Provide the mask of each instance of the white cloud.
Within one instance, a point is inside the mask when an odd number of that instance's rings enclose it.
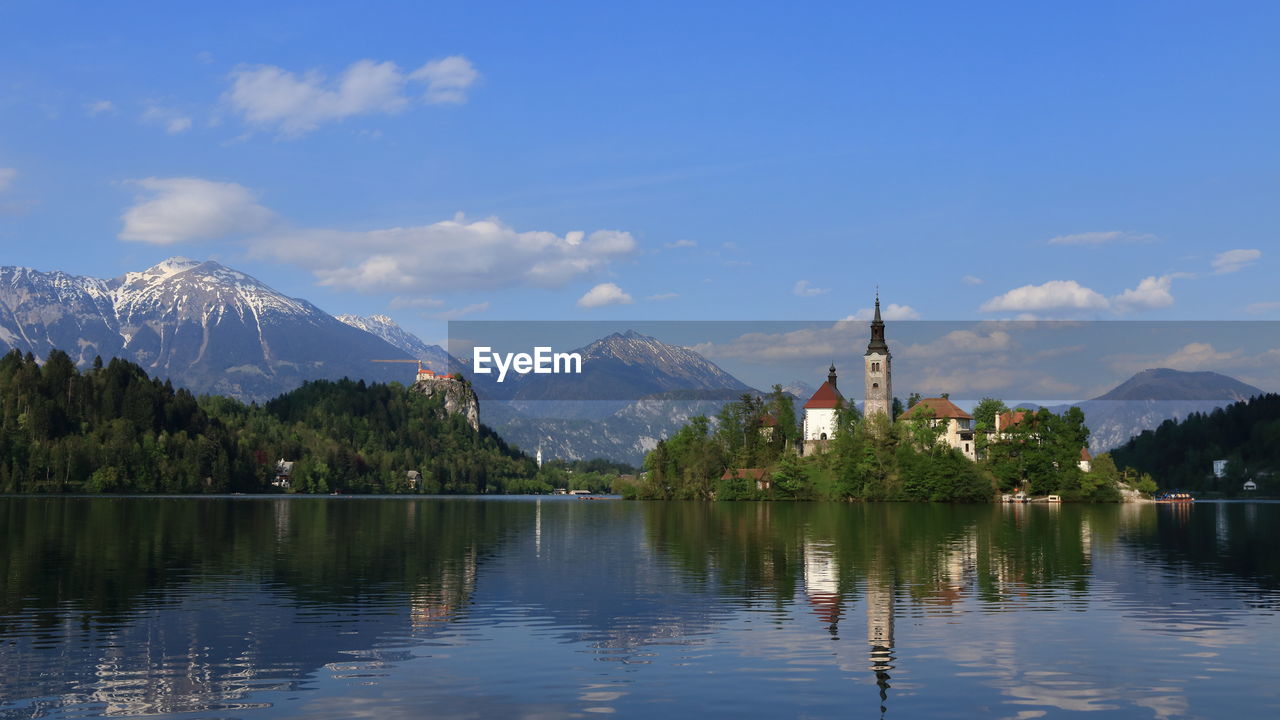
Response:
[[[664,247],[668,249],[687,248],[694,247],[698,244],[694,241],[686,239],[682,239],[674,242],[664,243]]]
[[[1224,352],[1215,350],[1212,344],[1203,342],[1193,342],[1184,346],[1160,361],[1158,366],[1188,371],[1219,368],[1241,356],[1241,350],[1228,351]]]
[[[956,357],[963,354],[989,354],[1009,351],[1014,345],[1012,334],[1004,330],[996,329],[984,334],[970,330],[954,330],[941,337],[927,343],[905,345],[900,352],[905,358],[925,358]]]
[[[259,203],[252,192],[241,185],[191,178],[150,178],[136,182],[146,191],[124,214],[120,239],[162,244],[244,235],[249,256],[285,262],[309,270],[324,285],[364,291],[408,294],[527,286],[552,288],[601,271],[614,261],[634,253],[637,245],[631,234],[620,230],[573,231],[561,236],[545,231],[517,231],[495,218],[471,221],[460,215],[451,220],[425,225],[360,231],[296,228]]]
[[[891,303],[881,308],[882,319],[887,321],[892,320],[915,320],[921,317],[918,311],[908,305],[902,305]],[[845,319],[850,320],[871,321],[874,316],[874,308],[862,308]]]
[[[1109,300],[1101,294],[1074,281],[1055,280],[1039,285],[1028,285],[1016,288],[985,302],[979,309],[983,312],[1006,312],[1057,313],[1079,311],[1107,310],[1110,306]]]
[[[965,284],[972,285],[980,285],[984,283],[983,279],[972,275],[964,275],[961,279]]]
[[[397,296],[390,301],[389,308],[395,310],[410,308],[431,308],[442,307],[445,301],[429,297],[409,297]]]
[[[92,117],[106,113],[114,113],[115,107],[112,101],[108,100],[99,100],[86,105],[86,112]]]
[[[676,299],[680,297],[678,293],[672,292],[650,295],[645,299],[649,301],[662,301]]]
[[[325,285],[365,291],[432,292],[443,290],[500,288],[516,286],[559,287],[573,279],[603,270],[610,262],[635,252],[635,241],[628,232],[602,229],[588,234],[559,236],[547,231],[517,231],[495,218],[471,222],[457,218],[428,225],[365,231],[345,231],[314,229],[282,230],[257,238],[250,246],[250,254],[291,263],[309,269]]]
[[[1245,313],[1256,315],[1266,314],[1274,311],[1280,309],[1280,302],[1272,301],[1266,302],[1258,302],[1248,305],[1245,309]]]
[[[460,56],[452,56],[427,63],[416,71],[406,74],[393,62],[377,62],[365,59],[352,64],[332,81],[315,69],[300,76],[277,66],[243,66],[231,73],[231,87],[223,94],[223,100],[250,125],[276,129],[284,136],[295,137],[314,130],[321,124],[359,115],[398,113],[410,104],[410,99],[404,91],[410,82],[426,84],[424,103],[460,103],[466,101],[466,91],[478,75],[470,62]]]
[[[490,307],[490,302],[485,301],[480,303],[452,309],[426,315],[427,317],[438,320],[454,320],[486,310]]]
[[[0,192],[4,192],[11,188],[18,174],[17,170],[13,168],[0,168]]]
[[[165,128],[166,133],[173,135],[185,132],[192,127],[192,119],[175,109],[154,104],[150,104],[141,116],[141,120],[146,123],[161,126]]]
[[[170,244],[192,240],[219,238],[261,231],[273,222],[274,214],[259,204],[251,191],[237,183],[217,182],[194,178],[147,178],[134,182],[146,192],[123,215],[124,226],[118,236],[121,240],[161,244]]]
[[[1111,243],[1132,242],[1149,242],[1157,240],[1156,235],[1113,230],[1111,231],[1095,231],[1057,236],[1049,239],[1047,244],[1060,245],[1098,245]]]
[[[424,98],[426,102],[435,104],[448,103],[456,104],[466,102],[466,90],[475,82],[479,75],[470,61],[458,54],[437,60],[430,61],[409,75],[409,79],[426,82],[427,86]]]
[[[577,301],[577,306],[585,308],[592,308],[612,305],[629,304],[633,303],[633,298],[614,283],[602,283],[593,287]]]
[[[809,281],[805,280],[799,280],[793,288],[793,294],[804,297],[810,297],[820,295],[828,292],[828,289],[812,287]]]
[[[1234,249],[1219,254],[1212,260],[1211,265],[1215,274],[1226,274],[1238,271],[1256,262],[1262,255],[1261,251],[1256,249]]]
[[[1136,288],[1127,289],[1112,299],[1115,309],[1120,312],[1168,307],[1174,304],[1174,299],[1171,293],[1172,280],[1179,275],[1164,275],[1159,277],[1150,276],[1143,279]]]

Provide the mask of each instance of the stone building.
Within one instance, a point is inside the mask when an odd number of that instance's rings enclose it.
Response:
[[[881,317],[879,297],[877,292],[873,319],[871,323],[871,337],[864,359],[865,368],[864,375],[865,391],[864,398],[864,416],[870,418],[879,413],[884,414],[889,420],[893,421],[892,406],[893,400],[891,378],[891,356],[885,337],[885,325]]]
[[[951,447],[961,451],[969,460],[976,460],[976,454],[972,416],[946,398],[924,398],[901,415],[903,420],[912,420],[924,417],[933,428],[943,427],[943,432],[939,439]]]

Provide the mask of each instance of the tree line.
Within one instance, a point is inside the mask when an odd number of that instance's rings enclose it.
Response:
[[[1280,491],[1276,475],[1280,470],[1280,395],[1265,394],[1205,413],[1193,413],[1180,421],[1166,420],[1154,430],[1146,430],[1112,452],[1119,464],[1156,477],[1163,488],[1217,492],[1230,495],[1241,493],[1245,481],[1254,480],[1260,494],[1274,494]],[[1224,477],[1215,477],[1212,464],[1217,460],[1227,460]]]
[[[62,492],[193,493],[226,492],[260,492],[272,489],[279,459],[293,461],[290,491],[316,493],[480,493],[513,491],[536,478],[536,462],[483,425],[477,432],[460,415],[444,412],[444,397],[429,398],[397,384],[367,384],[363,381],[314,381],[259,406],[219,396],[196,397],[188,391],[150,377],[140,366],[118,358],[80,371],[65,352],[53,350],[43,364],[15,350],[0,358],[0,493]],[[411,486],[407,471],[418,470],[422,479]]]

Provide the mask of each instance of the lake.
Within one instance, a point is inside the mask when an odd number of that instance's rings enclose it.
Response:
[[[168,716],[202,718],[477,718],[702,717],[1096,718],[1280,717],[1280,503],[1200,503],[1190,506],[940,506],[889,504],[650,503],[564,498],[10,498],[0,499],[0,718]]]

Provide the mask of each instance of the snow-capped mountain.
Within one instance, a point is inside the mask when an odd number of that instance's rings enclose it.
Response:
[[[55,348],[64,350],[80,363],[91,361],[96,354],[108,357],[118,354],[123,343],[116,327],[114,303],[106,281],[58,272],[44,273],[21,267],[0,267],[0,349],[20,348],[42,358]]]
[[[459,364],[441,346],[428,344],[415,335],[403,329],[390,317],[380,314],[361,316],[350,314],[344,314],[335,316],[340,322],[376,335],[414,358],[422,361],[434,371],[440,373],[446,373],[459,370]]]
[[[408,359],[405,353],[378,337],[345,324],[303,300],[286,297],[252,277],[214,262],[172,258],[148,269],[107,280],[10,267],[0,268],[0,349],[16,348],[43,357],[54,347],[66,351],[80,364],[90,363],[95,355],[121,357],[138,363],[155,376],[166,377],[194,391],[262,400],[293,388],[310,378],[362,377],[371,380],[411,380],[412,375],[399,366],[371,364],[372,358]]]

